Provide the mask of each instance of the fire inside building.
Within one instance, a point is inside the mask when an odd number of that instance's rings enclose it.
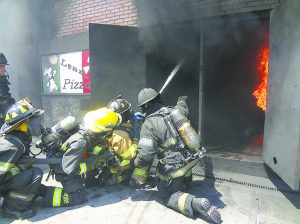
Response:
[[[132,0],[84,1],[74,0],[62,1],[56,0],[51,4],[43,1],[34,7],[44,9],[35,11],[29,18],[30,23],[38,27],[31,39],[30,45],[19,40],[18,45],[27,45],[26,53],[30,52],[34,57],[39,58],[39,66],[27,58],[26,63],[33,66],[25,66],[22,71],[36,76],[29,75],[28,87],[35,90],[28,94],[47,111],[43,119],[44,123],[51,126],[68,115],[74,115],[81,119],[85,112],[107,104],[115,96],[122,94],[132,103],[132,107],[137,111],[137,95],[142,88],[149,87],[160,90],[176,66],[178,69],[161,94],[166,105],[175,105],[178,96],[188,96],[191,123],[198,133],[207,153],[212,170],[219,170],[261,177],[278,179],[279,188],[283,186],[289,191],[298,192],[300,183],[300,126],[299,119],[300,107],[299,100],[300,88],[299,84],[300,78],[298,70],[299,32],[296,28],[299,24],[300,17],[296,11],[300,6],[298,0],[245,0],[241,1],[223,0],[162,1]],[[12,77],[13,89],[19,89],[16,95],[23,95],[26,91],[18,79]],[[203,165],[198,164],[198,175],[206,176]],[[14,68],[16,72],[20,72],[19,68]],[[33,9],[27,8],[29,13]]]
[[[64,2],[56,1],[43,22],[51,25],[44,28],[44,34],[39,36],[39,53],[42,64],[43,81],[41,101],[44,108],[50,111],[44,118],[47,124],[52,124],[63,118],[66,109],[71,113],[81,116],[82,112],[97,105],[105,105],[112,97],[122,93],[132,102],[136,102],[136,95],[143,86],[150,86],[159,90],[174,67],[182,60],[183,64],[162,95],[167,104],[174,105],[177,96],[186,94],[189,98],[190,118],[193,126],[198,128],[201,139],[209,154],[213,156],[230,159],[252,161],[263,163],[263,151],[267,102],[267,90],[270,38],[270,15],[281,2],[275,1],[262,3],[250,1],[242,4],[223,1],[215,5],[204,2],[182,4],[185,10],[180,10],[179,3],[157,4],[141,1],[134,3],[130,1],[114,1],[104,6],[95,6],[91,3],[92,8],[90,18],[74,18],[80,12],[75,9],[76,1]],[[62,11],[67,11],[66,15],[58,14]],[[97,17],[97,12],[103,16]],[[81,76],[86,77],[83,82]]]

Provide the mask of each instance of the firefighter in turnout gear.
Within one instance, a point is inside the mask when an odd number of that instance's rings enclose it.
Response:
[[[2,126],[4,122],[5,114],[6,111],[8,107],[14,103],[15,103],[15,101],[11,96],[9,87],[10,83],[8,80],[8,74],[6,70],[6,65],[8,65],[7,59],[3,53],[0,53],[0,126]]]
[[[189,217],[194,217],[197,213],[203,216],[211,222],[216,223],[222,223],[221,216],[216,207],[212,206],[207,198],[197,198],[196,196],[183,192],[192,179],[192,168],[201,157],[200,144],[199,138],[186,117],[188,113],[188,108],[185,101],[187,97],[179,97],[176,107],[167,107],[163,105],[160,95],[154,89],[148,88],[143,88],[138,95],[138,102],[146,116],[145,120],[141,127],[140,138],[138,145],[138,153],[134,163],[136,167],[132,175],[131,184],[139,185],[145,182],[150,165],[157,155],[159,162],[157,168],[157,183],[158,191],[164,199],[167,206]]]
[[[1,128],[0,149],[0,193],[4,197],[3,206],[3,217],[10,218],[19,219],[19,218],[23,219],[31,217],[35,215],[35,211],[30,208],[33,200],[38,194],[43,174],[41,169],[29,165],[31,164],[21,165],[18,163],[24,155],[29,155],[30,145],[32,140],[32,136],[28,125],[28,121],[33,118],[42,114],[44,110],[36,109],[27,98],[23,98],[8,108],[5,117],[5,122]]]
[[[108,184],[115,184],[123,182],[128,182],[130,178],[132,171],[132,160],[136,157],[137,149],[137,145],[139,138],[139,133],[142,121],[144,117],[137,113],[133,113],[130,109],[132,104],[130,103],[120,95],[118,97],[109,103],[108,107],[118,113],[122,116],[122,122],[113,132],[112,136],[109,140],[109,145],[111,148],[117,155],[115,161],[109,168],[111,174],[108,180]]]
[[[107,108],[101,108],[96,110],[88,112],[84,117],[83,126],[80,126],[79,131],[69,137],[60,147],[57,152],[51,155],[62,158],[61,165],[53,166],[51,167],[51,171],[57,181],[61,182],[63,188],[57,187],[47,187],[43,186],[42,193],[44,206],[51,207],[72,206],[86,202],[85,193],[85,179],[87,172],[93,170],[103,154],[102,153],[107,150],[107,142],[112,133],[113,129],[121,122],[121,116],[114,112],[114,111]]]

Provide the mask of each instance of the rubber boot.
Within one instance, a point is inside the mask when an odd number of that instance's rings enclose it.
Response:
[[[67,193],[68,195],[68,203],[67,203],[63,200],[64,207],[65,206],[72,206],[85,203],[88,201],[85,196],[85,190],[83,189],[81,189],[75,192],[69,193]]]
[[[11,210],[6,207],[4,207],[3,210],[3,216],[4,218],[21,219],[27,219],[31,217],[35,216],[36,213],[35,210],[34,210],[30,208],[27,209],[22,211]]]
[[[198,213],[211,222],[215,223],[216,224],[221,224],[222,222],[221,216],[219,212],[216,207],[211,205],[208,199],[204,198],[194,198],[192,201],[192,207],[194,211],[194,212]]]
[[[87,200],[85,197],[85,191],[84,189],[80,189],[74,192],[65,192],[63,188],[49,187],[47,187],[46,192],[43,198],[43,206],[48,207],[66,207],[81,204],[87,202]],[[55,189],[60,189],[61,191],[60,198],[58,198],[57,197],[55,205],[52,198],[55,198]]]

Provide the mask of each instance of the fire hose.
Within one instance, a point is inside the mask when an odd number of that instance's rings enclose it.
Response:
[[[50,158],[38,158],[30,156],[23,156],[23,157],[19,162],[19,164],[41,164],[56,165],[61,164],[62,160],[62,158],[58,158],[54,157]],[[113,158],[114,158],[114,154],[108,151],[108,152],[102,154],[97,156],[93,155],[89,155],[89,157],[85,158],[84,158],[86,163],[92,162],[96,159],[98,163],[105,162]]]

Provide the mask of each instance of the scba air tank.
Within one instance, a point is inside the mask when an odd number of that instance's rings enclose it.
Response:
[[[69,116],[65,118],[52,127],[51,126],[51,130],[54,134],[54,132],[61,133],[59,132],[69,131],[76,127],[78,124],[75,118],[76,117],[70,116]]]
[[[58,140],[64,138],[68,137],[70,131],[77,127],[78,126],[78,122],[76,121],[75,117],[71,116],[69,116],[60,121],[55,125],[51,127],[51,133],[43,137],[43,143],[46,144],[46,145]]]
[[[178,131],[178,132],[182,139],[189,149],[190,149],[197,152],[198,151],[200,150],[200,140],[198,135],[194,129],[191,125],[189,120],[177,109],[175,109],[170,113],[171,119],[172,121]]]

